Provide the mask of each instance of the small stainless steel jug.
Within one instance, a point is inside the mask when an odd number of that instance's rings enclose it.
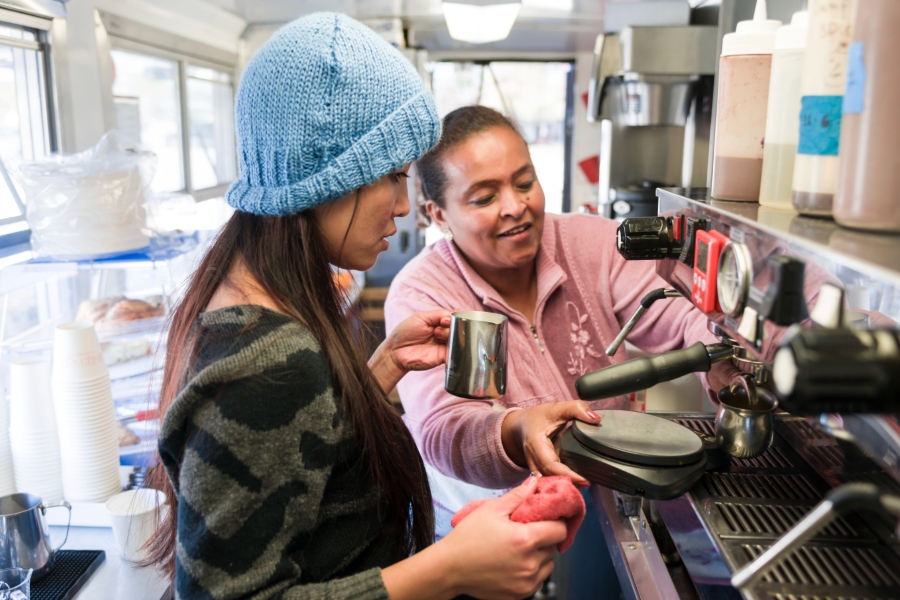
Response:
[[[0,497],[0,569],[15,568],[34,569],[32,580],[37,581],[51,570],[57,552],[66,542],[71,522],[71,505],[64,501],[52,504],[44,504],[40,497],[25,492]],[[69,510],[69,521],[66,532],[66,538],[55,550],[51,547],[48,529],[44,518],[47,508],[64,507]]]
[[[507,356],[507,334],[508,320],[506,316],[495,313],[470,311],[452,313],[444,387],[447,392],[459,397],[474,399],[499,398],[505,394],[506,386]]]

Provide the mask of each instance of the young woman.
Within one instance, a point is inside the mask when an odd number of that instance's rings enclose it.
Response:
[[[586,215],[545,215],[544,196],[525,141],[510,121],[492,109],[470,105],[446,115],[441,142],[417,162],[428,214],[446,235],[410,262],[393,281],[385,306],[388,328],[419,311],[461,309],[499,312],[509,316],[509,365],[507,393],[495,404],[452,397],[442,389],[442,369],[422,370],[404,379],[398,386],[407,422],[428,465],[436,509],[437,535],[448,533],[450,516],[471,498],[497,494],[496,490],[518,485],[531,472],[568,476],[585,487],[588,482],[560,462],[553,441],[570,420],[598,421],[591,408],[626,408],[625,397],[588,404],[577,400],[574,383],[581,375],[626,359],[624,347],[612,358],[603,353],[648,291],[665,286],[651,261],[626,263],[615,250],[616,222]],[[628,339],[650,353],[669,351],[700,341],[716,341],[706,328],[707,318],[683,298],[656,304],[637,325]],[[581,546],[591,558],[578,570],[581,583],[606,572],[604,587],[568,597],[592,597],[616,589],[609,556],[601,562],[602,537],[587,494],[589,513],[568,555],[578,556]],[[722,365],[711,376],[715,390],[724,387],[735,369]]]
[[[431,98],[404,57],[362,25],[343,15],[320,13],[297,20],[279,31],[253,58],[243,75],[235,104],[241,175],[226,196],[237,210],[203,260],[172,318],[160,406],[164,413],[159,445],[162,464],[156,472],[169,499],[169,510],[152,543],[153,561],[172,577],[178,598],[450,598],[462,593],[484,598],[521,598],[534,592],[552,568],[553,547],[566,536],[563,522],[516,524],[507,518],[534,486],[534,479],[475,512],[444,540],[434,545],[431,498],[420,455],[386,395],[407,371],[432,368],[445,361],[448,312],[440,309],[412,315],[396,326],[369,362],[344,319],[341,294],[332,280],[332,265],[350,269],[369,269],[396,230],[393,219],[409,212],[405,180],[409,163],[436,143],[441,128]]]

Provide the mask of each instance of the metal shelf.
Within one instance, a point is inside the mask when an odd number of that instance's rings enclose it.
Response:
[[[661,188],[656,192],[661,201],[667,204],[673,201],[697,206],[757,229],[790,244],[800,247],[833,263],[838,263],[886,282],[900,285],[900,235],[873,233],[844,228],[829,219],[802,216],[790,211],[768,208],[753,202],[732,202],[711,199],[707,188]]]

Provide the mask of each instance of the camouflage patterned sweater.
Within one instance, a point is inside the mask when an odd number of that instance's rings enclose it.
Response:
[[[191,378],[164,417],[159,442],[160,453],[179,501],[178,512],[175,594],[180,599],[286,599],[339,598],[387,599],[380,569],[396,561],[399,543],[383,532],[384,497],[362,460],[350,425],[342,415],[322,351],[308,329],[291,318],[261,307],[245,305],[205,312],[199,319],[198,356]]]

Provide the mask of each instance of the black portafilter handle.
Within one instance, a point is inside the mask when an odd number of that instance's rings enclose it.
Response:
[[[692,372],[708,372],[713,363],[733,356],[733,348],[725,344],[706,345],[698,342],[684,349],[668,352],[649,357],[631,359],[593,372],[580,377],[576,382],[576,388],[579,398],[586,400],[597,400],[624,395],[647,389],[661,382],[670,381]]]

